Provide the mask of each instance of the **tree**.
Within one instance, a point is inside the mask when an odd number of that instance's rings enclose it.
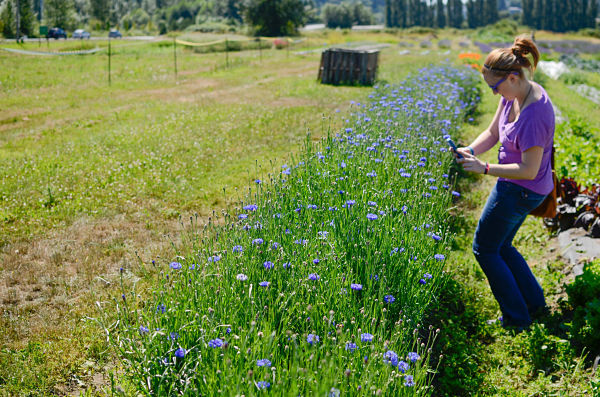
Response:
[[[447,6],[448,12],[449,25],[455,28],[461,28],[463,21],[463,4],[461,0],[448,0]]]
[[[108,22],[109,18],[110,7],[109,0],[91,0],[91,12],[93,16],[101,22],[103,26]]]
[[[439,28],[444,28],[446,25],[446,21],[445,8],[443,2],[443,0],[437,0],[436,19],[436,26]]]
[[[35,16],[33,12],[33,9],[31,0],[19,0],[20,30],[20,35],[32,36],[36,34],[34,27]]]
[[[303,2],[300,0],[249,0],[245,13],[246,21],[254,28],[256,35],[279,36],[296,34],[299,27],[303,25],[305,20],[305,11]]]
[[[66,29],[70,28],[73,24],[74,20],[74,5],[72,0],[45,0],[45,9],[46,11],[45,18],[48,24]]]
[[[0,18],[2,26],[2,33],[5,38],[11,38],[15,37],[15,30],[14,11],[13,6],[11,0],[7,0],[3,9],[0,15]]]
[[[336,28],[338,27],[343,29],[347,28],[351,28],[353,20],[352,10],[345,4],[335,4],[327,3],[323,8],[323,18],[325,25],[329,28]]]

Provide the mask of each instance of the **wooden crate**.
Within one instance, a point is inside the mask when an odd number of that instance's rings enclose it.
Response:
[[[373,85],[377,71],[379,50],[358,50],[335,48],[324,50],[322,54],[318,77],[322,84],[344,85]]]

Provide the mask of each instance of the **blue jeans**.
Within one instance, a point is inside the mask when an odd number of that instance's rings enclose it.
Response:
[[[522,255],[512,245],[512,241],[529,212],[543,202],[545,196],[509,182],[499,181],[493,189],[484,208],[476,230],[473,245],[473,251],[476,258],[487,277],[492,291],[502,311],[504,326],[527,326],[531,324],[531,314],[546,306],[543,291]]]

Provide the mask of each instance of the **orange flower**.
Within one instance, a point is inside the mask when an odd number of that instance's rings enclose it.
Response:
[[[462,53],[458,55],[459,59],[472,59],[476,61],[479,61],[481,57],[481,55],[477,53]]]

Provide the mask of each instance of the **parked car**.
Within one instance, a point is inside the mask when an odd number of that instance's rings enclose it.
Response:
[[[116,29],[111,29],[109,32],[108,37],[111,38],[122,38],[122,34]]]
[[[77,39],[90,39],[91,35],[90,33],[82,29],[78,29],[74,31],[72,35],[72,38]]]
[[[62,38],[66,39],[67,38],[67,34],[66,33],[63,29],[58,27],[56,27],[49,29],[46,38],[52,38],[57,39]]]

